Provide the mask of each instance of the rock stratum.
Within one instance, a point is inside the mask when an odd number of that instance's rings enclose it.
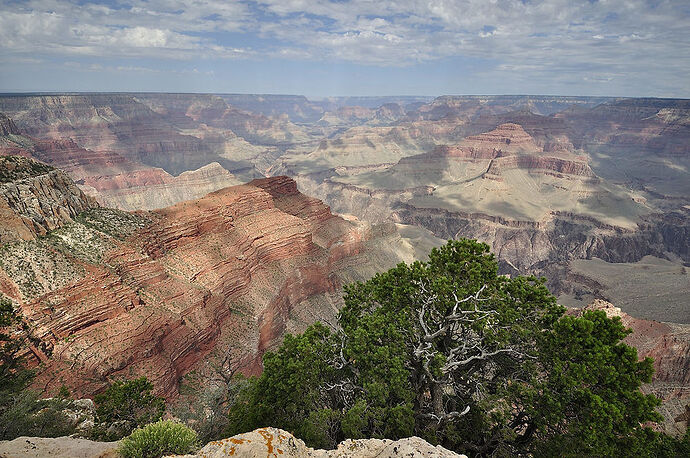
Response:
[[[35,161],[21,157],[0,157],[0,244],[22,240],[32,240],[64,225],[72,221],[75,216],[84,211],[97,205],[93,199],[89,199],[72,181],[64,172]]]
[[[334,216],[322,202],[299,193],[293,180],[283,177],[254,180],[250,184],[225,188],[197,200],[185,201],[158,211],[130,213],[98,207],[89,209],[74,218],[61,220],[45,237],[3,245],[0,258],[0,291],[17,302],[33,336],[27,355],[34,365],[42,364],[35,384],[50,392],[65,383],[77,395],[93,395],[113,378],[146,375],[154,384],[157,393],[169,397],[176,396],[179,379],[191,369],[213,359],[214,352],[224,353],[229,346],[242,359],[245,373],[260,372],[262,352],[277,345],[285,331],[300,331],[315,320],[332,321],[341,303],[341,284],[364,278],[401,260],[400,238],[392,227],[379,227]],[[52,195],[59,203],[77,187],[55,187]],[[48,180],[57,172],[51,171],[34,179]]]
[[[65,171],[78,185],[81,190],[98,200],[102,205],[127,210],[148,210],[165,207],[181,201],[197,198],[215,190],[242,182],[217,162],[212,162],[197,169],[183,172],[176,177],[158,167],[153,167],[108,150],[98,152],[81,147],[71,138],[41,140],[24,134],[18,129],[11,119],[3,115],[5,120],[0,119],[0,124],[5,127],[0,128],[0,155],[19,155],[34,159]]]
[[[331,98],[314,101],[299,96],[170,94],[61,94],[0,96],[0,150],[0,154],[21,154],[65,170],[81,189],[105,205],[127,210],[151,210],[202,197],[206,192],[267,175],[287,175],[294,179],[302,192],[320,199],[335,212],[390,229],[394,223],[402,235],[399,244],[419,258],[447,238],[472,237],[488,243],[497,255],[503,273],[545,275],[550,288],[565,305],[582,307],[595,299],[607,299],[632,316],[665,322],[690,323],[687,304],[690,281],[690,108],[688,100],[537,96],[445,96],[434,99],[409,97],[367,98]],[[46,267],[12,286],[37,298],[83,274],[82,260],[101,266],[105,252],[125,242],[86,231],[99,211],[135,230],[159,220],[158,212],[142,216],[98,210],[72,227],[55,229],[53,235],[12,247],[14,259],[47,258]],[[45,256],[58,242],[79,250],[66,255]],[[16,276],[27,268],[23,263],[7,261],[5,269]],[[316,311],[333,307],[333,300],[320,295]],[[307,307],[296,309],[302,314],[287,323],[309,320]],[[108,248],[94,252],[87,242]],[[70,233],[76,227],[81,231],[79,238]]]
[[[605,101],[594,107],[574,102],[568,109],[548,115],[534,114],[526,106],[514,112],[490,99],[444,97],[417,109],[393,127],[353,127],[307,155],[285,155],[274,169],[294,176],[302,190],[325,200],[335,211],[378,222],[389,221],[425,229],[439,239],[472,237],[488,243],[500,259],[502,273],[546,275],[550,289],[570,305],[584,305],[593,298],[606,298],[627,307],[629,299],[613,285],[600,284],[574,272],[573,261],[597,259],[609,264],[636,263],[650,256],[674,263],[681,272],[690,261],[690,191],[687,187],[690,155],[679,146],[690,139],[690,119],[685,101],[634,100]],[[688,322],[687,301],[678,297],[667,309],[650,300],[634,299],[634,311],[647,306],[648,316],[667,321]],[[642,267],[638,269],[637,281],[656,284],[652,274],[644,278]],[[590,111],[599,120],[596,125],[584,119]],[[423,131],[412,144],[408,139],[423,127]],[[598,141],[588,140],[588,135],[595,135]],[[564,102],[554,100],[547,107]]]

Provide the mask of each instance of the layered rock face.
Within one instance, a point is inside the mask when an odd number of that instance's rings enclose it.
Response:
[[[178,121],[183,119],[188,126],[201,124],[218,128],[228,129],[245,139],[255,144],[272,145],[304,141],[308,139],[306,134],[302,128],[292,123],[287,116],[278,114],[271,117],[261,114],[240,109],[227,103],[223,97],[214,95],[188,95],[176,94],[172,95],[142,94],[136,98],[149,106],[160,114],[175,121],[175,125],[184,125]]]
[[[178,202],[198,198],[210,192],[226,187],[241,184],[238,179],[215,161],[196,170],[184,172],[175,178],[160,168],[153,168],[107,176],[90,176],[80,181],[80,187],[91,195],[95,195],[102,205],[130,211],[139,210],[149,210],[161,208],[172,205]]]
[[[521,126],[514,123],[505,123],[488,132],[468,137],[456,145],[441,145],[426,153],[402,158],[392,166],[324,179],[322,184],[333,187],[348,187],[352,192],[371,195],[371,205],[378,208],[382,204],[375,196],[387,195],[388,214],[377,212],[383,219],[388,218],[401,202],[425,208],[439,208],[450,211],[457,210],[467,214],[488,213],[493,205],[496,218],[539,221],[555,210],[568,211],[584,198],[596,197],[601,200],[617,198],[610,191],[597,185],[596,178],[588,164],[586,156],[568,151],[546,152]],[[336,210],[363,216],[359,209],[347,206],[362,199],[344,199],[340,201],[330,201]],[[526,204],[523,193],[529,191],[525,188],[538,189],[541,195],[532,203]],[[303,176],[298,182],[311,192],[316,192],[309,183],[317,180],[316,176]]]
[[[17,300],[37,342],[31,349],[30,359],[44,364],[36,383],[51,390],[64,382],[77,394],[90,394],[102,388],[110,377],[144,375],[153,381],[158,394],[174,397],[180,377],[211,353],[230,347],[244,359],[246,372],[254,373],[260,370],[260,357],[265,350],[276,345],[286,330],[301,330],[316,319],[333,320],[341,300],[340,288],[344,282],[360,279],[398,262],[395,233],[333,216],[323,203],[298,193],[295,182],[284,176],[219,190],[199,200],[186,201],[158,211],[135,215],[100,208],[86,213],[77,222],[51,233],[51,238],[13,247],[2,256],[3,292]],[[26,278],[39,279],[41,288],[33,289],[24,283]],[[59,270],[52,266],[52,259],[64,259]],[[28,252],[33,260],[29,265],[21,263]]]
[[[226,159],[223,154],[223,145],[211,145],[191,133],[181,132],[198,128],[199,124],[189,117],[161,114],[133,95],[121,94],[81,94],[75,95],[0,97],[0,111],[11,117],[19,128],[28,135],[43,140],[59,140],[69,138],[80,147],[100,153],[116,153],[131,162],[153,167],[159,167],[174,175],[201,167],[215,161],[232,171],[246,169],[248,164]],[[256,177],[258,173],[249,171],[247,176]]]
[[[687,156],[690,137],[688,131],[690,124],[690,100],[680,100],[646,99],[621,99],[602,104],[588,111],[575,110],[558,115],[569,122],[576,142],[590,149],[598,149],[601,145],[610,148],[622,148],[635,147],[666,156]]]
[[[160,168],[151,167],[139,162],[134,162],[119,154],[107,151],[98,152],[80,147],[71,139],[41,140],[21,134],[9,117],[6,124],[13,134],[0,135],[0,155],[20,155],[30,157],[64,170],[87,194],[96,198],[102,205],[127,210],[148,210],[165,207],[184,200],[194,199],[221,188],[242,183],[216,161],[197,169],[185,172],[176,177]]]
[[[324,200],[334,211],[377,223],[395,223],[413,229],[409,245],[426,247],[446,237],[473,237],[489,243],[500,259],[502,272],[545,274],[554,293],[584,303],[595,297],[610,298],[626,310],[650,309],[644,316],[679,319],[680,302],[665,305],[652,297],[637,299],[633,309],[613,287],[602,286],[571,269],[576,260],[634,263],[648,255],[672,263],[680,272],[690,260],[690,185],[687,147],[690,130],[687,101],[664,99],[613,99],[580,97],[510,96],[415,98],[336,98],[313,101],[298,97],[240,95],[89,94],[36,97],[0,97],[0,108],[15,117],[13,126],[5,120],[0,145],[64,168],[87,191],[108,204],[128,209],[168,205],[180,199],[197,198],[191,188],[204,192],[230,183],[230,175],[245,181],[261,174],[292,175],[302,191]],[[636,284],[658,285],[658,277],[638,265]],[[204,167],[216,161],[227,173],[214,165],[186,178],[174,175]],[[15,128],[26,129],[20,136]]]
[[[456,143],[436,145],[423,154],[407,155],[393,164],[372,164],[375,158],[388,158],[375,152],[363,159],[347,154],[348,166],[315,172],[293,158],[284,163],[300,165],[287,171],[296,175],[300,188],[327,201],[334,210],[374,221],[389,221],[426,228],[439,238],[472,237],[488,243],[500,259],[503,272],[546,275],[555,294],[571,294],[574,288],[596,297],[610,297],[605,289],[592,290],[567,272],[570,260],[600,258],[611,263],[636,262],[648,255],[687,264],[690,216],[687,210],[687,159],[643,147],[642,152],[622,149],[609,142],[616,134],[629,135],[641,125],[650,142],[663,142],[662,123],[673,138],[689,134],[681,101],[638,101],[641,106],[631,111],[630,102],[609,102],[594,109],[583,104],[552,116],[540,116],[523,109],[516,111],[474,98],[440,98],[414,112],[426,125],[456,126],[446,131],[463,138]],[[332,146],[339,142],[342,153],[353,144],[349,137],[354,128],[329,141],[324,152],[310,154],[317,164],[331,159],[325,152],[336,153]],[[594,154],[582,149],[588,132],[602,132],[602,141]],[[580,124],[588,112],[601,112],[597,126]]]
[[[24,240],[31,240],[71,222],[76,215],[97,205],[93,199],[89,199],[69,178],[65,173],[30,159],[15,156],[0,157],[0,177],[7,175],[6,180],[0,179],[0,244]]]
[[[6,136],[11,134],[18,135],[20,134],[19,130],[13,121],[9,117],[2,113],[0,113],[0,136]]]

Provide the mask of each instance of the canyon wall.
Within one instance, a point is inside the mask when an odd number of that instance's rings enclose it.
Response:
[[[342,283],[360,280],[401,260],[398,246],[399,236],[392,230],[334,216],[324,203],[298,193],[294,180],[278,176],[216,191],[198,200],[186,201],[154,212],[133,214],[95,207],[50,233],[48,237],[4,247],[1,265],[1,291],[19,303],[35,342],[27,353],[32,364],[42,363],[35,384],[50,391],[64,384],[79,395],[90,395],[104,387],[111,378],[145,375],[154,383],[157,394],[175,397],[180,377],[193,368],[203,368],[216,352],[224,353],[229,348],[243,359],[245,373],[259,372],[261,354],[278,343],[285,332],[301,330],[316,319],[333,322],[341,301]]]
[[[29,159],[15,156],[11,157],[0,157],[0,245],[21,240],[31,240],[71,222],[76,215],[97,205],[94,200],[87,197],[64,172]]]

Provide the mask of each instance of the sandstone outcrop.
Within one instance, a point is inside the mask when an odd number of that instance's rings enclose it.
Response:
[[[431,152],[423,155],[407,157],[400,160],[400,164],[426,164],[437,161],[439,169],[448,167],[447,161],[464,160],[478,162],[489,161],[483,176],[491,175],[498,178],[505,171],[511,169],[522,169],[554,174],[558,176],[562,174],[590,177],[594,175],[587,163],[587,158],[583,156],[578,156],[567,150],[555,150],[552,145],[549,151],[538,145],[532,136],[525,131],[521,125],[513,123],[503,123],[494,129],[484,133],[467,137],[457,144],[453,145],[439,145]]]
[[[594,175],[588,164],[584,161],[577,161],[554,157],[547,157],[535,155],[519,155],[514,156],[508,156],[498,157],[492,160],[485,174],[500,177],[506,170],[513,169],[521,169],[538,171],[542,171],[560,177],[564,174],[586,177],[591,177]]]
[[[229,346],[244,359],[245,372],[258,373],[263,352],[277,344],[286,330],[299,331],[317,319],[332,321],[342,299],[340,289],[343,283],[364,278],[399,261],[393,232],[382,231],[354,220],[346,221],[331,214],[327,205],[299,193],[293,180],[283,176],[219,190],[195,201],[187,201],[147,214],[114,213],[106,209],[96,209],[37,244],[25,246],[33,260],[28,265],[22,262],[26,252],[21,245],[7,252],[3,260],[4,292],[20,302],[22,312],[38,343],[29,350],[29,360],[44,363],[35,383],[51,391],[64,382],[77,395],[90,395],[101,389],[111,377],[145,375],[154,383],[157,394],[175,396],[180,378],[204,358]],[[41,279],[41,289],[28,289],[23,278]],[[53,259],[62,259],[58,267],[51,265]]]
[[[196,170],[184,172],[175,178],[160,168],[150,168],[106,176],[89,176],[79,182],[81,188],[91,195],[95,196],[100,203],[105,206],[131,211],[138,210],[151,210],[166,207],[182,201],[195,199],[219,189],[240,184],[238,179],[216,162],[213,162]]]
[[[88,198],[72,181],[64,172],[29,159],[16,156],[0,157],[0,169],[8,181],[0,180],[0,244],[22,240],[30,240],[69,223],[78,214],[97,205],[93,200]]]
[[[271,427],[267,427],[234,436],[230,438],[211,442],[193,455],[168,455],[177,458],[222,458],[230,456],[252,458],[301,458],[305,457],[322,458],[393,458],[402,457],[455,458],[466,458],[466,456],[455,453],[440,446],[434,446],[418,437],[407,438],[394,441],[389,439],[349,439],[340,443],[335,450],[324,450],[307,447],[302,440],[283,430]],[[47,456],[62,458],[115,458],[119,456],[117,452],[120,442],[98,442],[70,437],[50,438],[20,437],[10,441],[0,441],[0,456],[7,458],[31,457],[40,458]]]
[[[361,439],[355,440],[349,439],[340,443],[336,450],[327,450],[315,449],[307,447],[304,442],[286,431],[272,427],[268,427],[237,435],[230,438],[212,442],[203,447],[196,455],[184,455],[185,458],[222,458],[232,456],[238,456],[250,458],[280,457],[291,458],[311,457],[316,458],[394,458],[401,457],[466,458],[466,456],[455,453],[440,446],[434,446],[417,437],[406,438],[394,441],[389,439]]]

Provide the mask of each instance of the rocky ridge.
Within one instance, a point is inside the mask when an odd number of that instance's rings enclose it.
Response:
[[[130,94],[65,94],[49,96],[16,96],[0,97],[0,111],[10,117],[25,135],[42,140],[61,140],[70,139],[79,147],[101,154],[117,154],[132,163],[161,168],[174,175],[201,167],[215,161],[219,162],[232,173],[236,171],[244,174],[243,178],[252,178],[259,175],[248,163],[224,158],[221,146],[210,144],[186,131],[200,128],[199,123],[188,117],[181,117],[158,112],[138,98]]]
[[[441,239],[471,237],[489,243],[501,261],[504,273],[539,273],[551,278],[550,286],[557,295],[571,288],[562,272],[553,270],[554,265],[567,263],[570,259],[598,257],[609,262],[635,262],[647,255],[662,257],[679,256],[685,263],[690,260],[686,249],[690,216],[683,206],[672,212],[649,202],[644,193],[599,179],[586,152],[575,149],[567,139],[568,124],[560,118],[546,118],[527,113],[519,113],[479,117],[480,124],[514,118],[526,124],[526,129],[516,122],[505,122],[486,132],[468,136],[456,144],[438,146],[426,153],[404,157],[395,164],[367,170],[337,169],[331,174],[298,174],[297,181],[306,192],[322,197],[337,211],[373,221],[392,221],[425,228]]]
[[[197,200],[187,201],[149,213],[131,214],[96,208],[79,216],[78,220],[50,233],[48,238],[4,247],[0,271],[2,292],[17,301],[36,341],[27,355],[34,364],[43,363],[36,384],[51,390],[65,384],[79,395],[90,395],[102,388],[110,377],[144,374],[154,383],[158,394],[175,397],[180,376],[229,346],[242,357],[246,373],[259,372],[262,352],[276,345],[286,330],[299,331],[315,320],[332,321],[342,301],[340,285],[366,277],[401,260],[395,231],[335,217],[323,203],[299,193],[293,180],[281,176],[223,189]]]
[[[0,113],[0,136],[5,136],[13,134],[18,135],[21,133],[13,121],[9,117],[2,113]]]
[[[184,172],[175,177],[159,168],[151,168],[107,176],[90,176],[79,181],[79,187],[90,195],[94,195],[102,205],[129,211],[142,210],[151,210],[166,207],[182,201],[199,198],[210,192],[230,186],[241,184],[242,182],[215,161],[196,170]]]
[[[4,179],[0,181],[0,244],[24,240],[31,240],[71,222],[76,215],[97,205],[93,199],[88,198],[69,178],[64,172],[30,159],[18,157],[0,157],[0,170]]]
[[[165,207],[181,201],[200,197],[208,193],[228,186],[240,184],[242,182],[216,162],[212,162],[196,170],[185,171],[176,177],[160,168],[148,166],[142,163],[128,159],[121,155],[110,151],[98,152],[83,148],[70,138],[60,139],[42,140],[19,133],[11,119],[6,118],[14,130],[12,134],[0,134],[0,155],[19,155],[29,157],[46,163],[65,171],[78,185],[84,191],[103,205],[126,210],[147,210]]]

